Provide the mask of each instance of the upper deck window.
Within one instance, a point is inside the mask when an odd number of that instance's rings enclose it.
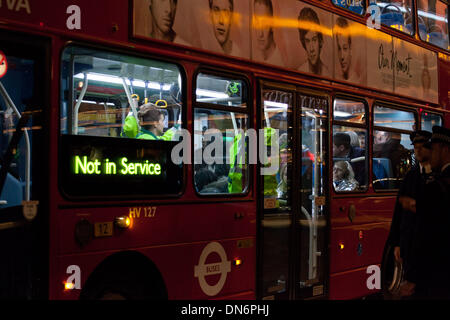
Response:
[[[179,130],[182,123],[182,76],[177,65],[160,61],[72,46],[65,49],[62,56],[61,95],[60,183],[65,195],[76,197],[139,197],[151,195],[180,194],[183,183],[183,166],[175,164],[171,157],[171,152],[181,135]]]
[[[213,104],[221,106],[238,107],[247,107],[247,92],[246,83],[241,80],[232,79],[208,74],[199,74],[197,78],[196,102]]]
[[[372,0],[371,5],[375,4],[380,8],[381,16],[380,15],[381,23],[387,26],[401,31],[410,35],[414,34],[414,18],[413,5],[412,0],[404,0],[400,1],[396,0],[376,0],[376,3]]]
[[[363,15],[365,11],[365,1],[363,0],[333,0],[332,2],[337,6],[344,8],[353,12],[360,15]]]
[[[448,23],[448,5],[441,1],[437,0],[432,1],[418,0],[418,19],[419,35],[422,40],[433,44],[444,49],[449,50]]]

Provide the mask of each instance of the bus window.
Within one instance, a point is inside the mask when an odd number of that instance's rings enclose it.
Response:
[[[70,46],[65,49],[62,56],[61,94],[60,183],[64,194],[70,197],[107,197],[118,196],[138,198],[149,195],[176,194],[181,193],[183,182],[183,165],[174,163],[171,158],[171,152],[181,135],[177,134],[182,121],[182,77],[177,65],[169,63],[80,47]]]
[[[61,107],[61,134],[109,137],[124,137],[135,138],[142,133],[141,129],[154,132],[155,136],[162,137],[170,129],[181,125],[182,102],[181,97],[181,75],[177,66],[173,64],[123,55],[100,52],[95,50],[70,47],[64,51],[62,65],[63,70],[62,87],[64,100]],[[140,110],[143,105],[153,106],[163,118],[163,128],[153,130],[151,125],[142,123]]]
[[[333,123],[333,185],[336,192],[357,191],[366,191],[368,184],[368,167],[367,154],[368,150],[367,145],[367,128],[366,105],[362,102],[348,99],[336,98],[334,102]]]
[[[421,115],[421,129],[427,131],[432,132],[432,127],[435,126],[442,126],[442,117],[439,115],[435,114],[425,111],[423,111]]]
[[[247,192],[249,180],[248,141],[247,133],[249,120],[247,106],[248,87],[246,81],[237,78],[217,76],[203,73],[198,73],[196,81],[196,106],[194,110],[194,184],[197,192],[202,195],[215,194],[243,194]]]
[[[439,0],[430,1],[426,0],[418,0],[418,17],[419,35],[422,40],[433,44],[444,49],[449,50],[448,23],[448,5]]]
[[[373,0],[372,0],[371,1],[371,5],[376,4],[380,9],[381,13],[380,20],[381,18],[381,23],[387,26],[401,31],[408,34],[413,35],[414,33],[414,16],[413,9],[412,0],[376,0],[375,4]]]
[[[206,103],[230,107],[247,107],[247,89],[245,81],[204,74],[200,73],[197,77],[196,102],[201,103]]]
[[[372,160],[373,168],[373,185],[375,190],[394,189],[398,188],[405,175],[412,165],[413,159],[413,147],[410,140],[409,134],[416,129],[415,114],[412,112],[408,112],[376,105],[374,108],[374,121],[373,150]]]
[[[344,121],[353,123],[364,124],[366,123],[366,109],[365,104],[359,101],[356,101],[336,98],[334,105],[334,111],[333,116],[335,121]]]
[[[404,130],[414,130],[415,122],[416,121],[414,113],[395,109],[388,108],[381,106],[376,105],[374,109],[374,125],[383,127],[388,128]]]
[[[360,15],[363,15],[365,11],[365,0],[333,0],[332,2],[337,6],[344,8],[353,12]]]
[[[198,193],[203,195],[210,194],[233,194],[246,192],[248,184],[248,145],[246,142],[246,137],[248,118],[247,114],[197,108],[194,117],[194,156],[195,172],[194,177],[195,187]]]

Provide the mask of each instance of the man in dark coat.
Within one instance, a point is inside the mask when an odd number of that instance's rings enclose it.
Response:
[[[426,183],[423,193],[418,197],[416,205],[417,218],[412,246],[408,262],[409,266],[405,273],[404,280],[400,289],[400,295],[409,296],[413,294],[415,298],[426,299],[433,298],[450,299],[450,129],[434,126],[431,140],[432,148],[431,165],[436,174],[435,178]]]
[[[415,203],[411,199],[416,200],[425,187],[425,183],[431,173],[431,166],[429,162],[431,157],[431,144],[428,142],[431,137],[431,132],[425,131],[416,131],[410,134],[410,138],[414,147],[414,153],[416,161],[415,165],[406,175],[399,190],[393,216],[388,242],[394,249],[394,256],[397,262],[403,262],[403,268],[408,269],[408,257],[410,252],[416,218],[416,213],[413,212]]]

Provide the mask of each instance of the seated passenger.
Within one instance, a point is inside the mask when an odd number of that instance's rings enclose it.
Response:
[[[140,122],[141,128],[140,132],[139,132],[136,118],[131,113],[126,117],[123,132],[127,137],[132,138],[152,140],[160,140],[171,141],[177,129],[176,127],[171,128],[164,133],[164,126],[165,114],[155,105],[151,103],[146,103],[148,104],[142,105],[138,113],[138,117]]]
[[[333,158],[344,158],[349,160],[365,156],[364,150],[358,147],[351,146],[351,138],[347,133],[339,132],[334,134],[333,139]],[[366,185],[366,176],[365,169],[366,161],[358,161],[356,162],[351,162],[352,167],[355,174],[355,177],[359,185]]]
[[[353,170],[350,164],[346,161],[338,161],[334,163],[333,172],[333,184],[336,192],[345,191],[352,191],[356,190],[358,186],[358,182],[355,180]]]

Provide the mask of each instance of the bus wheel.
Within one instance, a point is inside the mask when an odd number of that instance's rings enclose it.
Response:
[[[402,264],[396,261],[394,257],[394,247],[388,244],[385,246],[381,268],[381,278],[382,292],[385,299],[390,300],[394,300],[398,299],[398,293],[401,283],[403,279],[403,269]]]
[[[122,252],[111,256],[104,260],[91,274],[84,285],[80,296],[80,300],[162,300],[167,299],[167,292],[161,275],[153,263],[144,256],[136,252]]]

